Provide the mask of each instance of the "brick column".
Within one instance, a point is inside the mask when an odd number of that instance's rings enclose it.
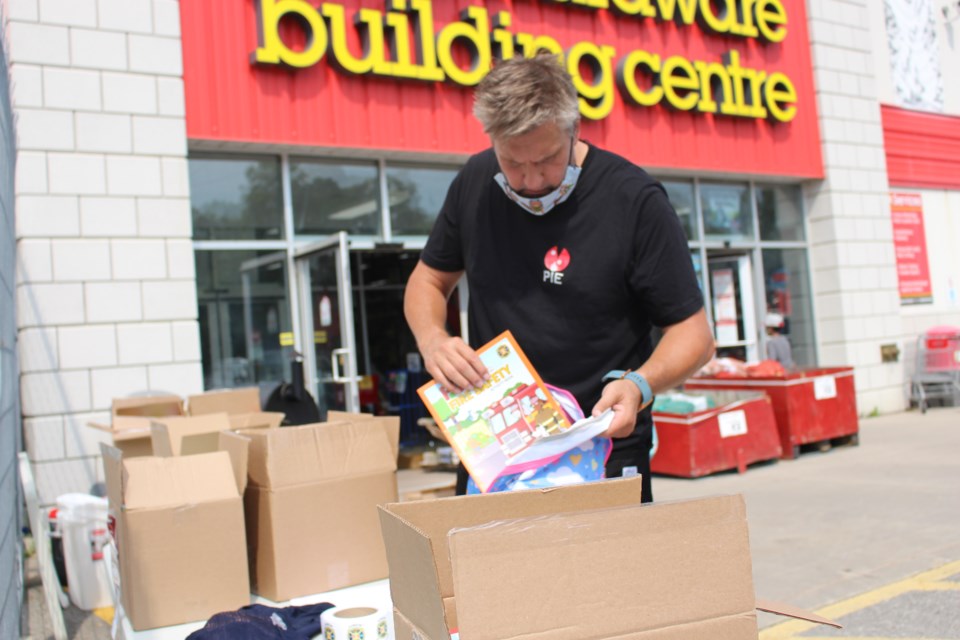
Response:
[[[191,233],[178,2],[174,0],[7,0],[9,44],[18,140],[16,193],[18,262],[17,303],[21,366],[21,391],[25,441],[44,502],[68,491],[86,491],[102,477],[97,444],[104,438],[85,425],[91,419],[106,420],[111,398],[150,391],[186,394],[202,390],[195,279]]]
[[[805,192],[809,223],[820,359],[823,365],[851,365],[855,366],[859,413],[900,411],[905,405],[903,366],[899,363],[882,364],[880,345],[898,342],[902,336],[897,276],[888,198],[888,185],[869,27],[867,0],[818,0],[807,5],[826,180],[806,185]]]

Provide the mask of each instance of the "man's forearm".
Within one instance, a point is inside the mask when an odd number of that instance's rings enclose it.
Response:
[[[404,315],[417,343],[419,349],[423,352],[426,346],[433,341],[449,336],[446,329],[447,301],[450,292],[459,278],[458,274],[444,274],[439,276],[420,262],[411,275],[406,286],[404,297]]]
[[[709,361],[715,352],[715,342],[704,311],[702,310],[686,320],[667,328],[652,355],[638,370],[646,379],[655,394],[681,384]]]
[[[447,335],[446,326],[446,301],[440,293],[424,285],[418,285],[413,288],[408,284],[404,300],[404,311],[407,322],[421,351],[423,351],[425,345],[431,341]]]

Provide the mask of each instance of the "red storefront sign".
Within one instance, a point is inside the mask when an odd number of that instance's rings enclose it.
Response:
[[[192,139],[368,150],[471,154],[489,145],[471,113],[473,88],[497,56],[527,55],[540,48],[562,53],[581,96],[584,138],[645,166],[810,178],[823,176],[804,0],[435,0],[184,0],[180,1],[188,136]]]
[[[919,304],[932,303],[932,287],[930,277],[923,219],[922,198],[919,194],[891,193],[891,211],[901,304]]]

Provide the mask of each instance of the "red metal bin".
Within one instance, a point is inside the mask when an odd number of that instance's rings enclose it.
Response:
[[[859,427],[856,404],[853,369],[849,367],[812,369],[791,373],[782,378],[721,378],[701,377],[689,379],[683,387],[689,390],[749,390],[766,392],[771,398],[782,448],[782,458],[793,459],[799,455],[800,445],[825,441],[846,436],[857,435]]]
[[[742,474],[748,465],[759,461],[775,459],[781,457],[781,447],[771,402],[768,396],[757,392],[720,392],[711,394],[717,401],[718,407],[683,415],[655,412],[653,417],[658,437],[658,448],[651,461],[651,471],[662,474],[693,478],[736,468]]]

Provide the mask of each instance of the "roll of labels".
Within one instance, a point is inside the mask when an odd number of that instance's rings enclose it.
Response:
[[[323,640],[392,640],[394,637],[391,631],[391,612],[371,607],[334,607],[323,612],[320,617]]]

